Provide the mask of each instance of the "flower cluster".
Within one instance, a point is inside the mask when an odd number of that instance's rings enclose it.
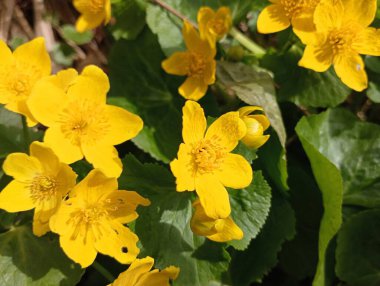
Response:
[[[182,32],[187,49],[185,52],[177,52],[172,55],[166,60],[162,64],[163,69],[170,74],[183,76],[187,76],[186,81],[179,87],[178,91],[184,98],[197,101],[205,95],[209,86],[215,82],[216,62],[214,58],[216,54],[216,42],[225,36],[228,32],[232,24],[232,21],[229,8],[221,7],[216,13],[208,7],[202,7],[198,13],[199,33],[190,22],[185,21]]]
[[[249,115],[255,110],[262,110],[257,107],[244,107],[240,111],[226,113],[217,119],[207,128],[207,124],[203,109],[197,102],[187,100],[183,109],[183,126],[182,135],[184,143],[179,146],[178,157],[169,164],[176,179],[177,192],[190,191],[195,191],[200,199],[193,203],[195,213],[191,222],[191,226],[194,232],[215,241],[226,241],[243,238],[243,234],[241,230],[234,222],[230,216],[231,210],[228,193],[226,187],[237,189],[241,189],[250,185],[253,177],[252,169],[249,163],[243,156],[231,153],[241,140],[248,146],[257,148],[264,144],[268,137],[262,135],[264,130],[269,126],[269,122],[265,115]]]
[[[121,108],[106,104],[106,96],[110,87],[107,75],[97,66],[86,66],[80,75],[75,69],[62,70],[55,75],[50,75],[50,60],[42,37],[18,47],[13,54],[4,42],[0,42],[0,54],[2,58],[0,80],[0,98],[5,107],[26,117],[29,127],[38,124],[47,127],[43,142],[32,142],[30,146],[30,154],[18,153],[9,154],[4,161],[3,168],[4,172],[14,179],[0,192],[0,208],[10,212],[34,210],[33,233],[39,237],[50,231],[59,235],[60,244],[66,255],[84,268],[92,264],[99,253],[111,256],[121,263],[126,264],[133,263],[127,272],[137,267],[141,281],[161,281],[167,277],[174,280],[180,270],[172,266],[159,273],[156,269],[145,274],[153,265],[153,261],[150,257],[140,260],[136,260],[140,250],[137,245],[140,238],[125,225],[134,221],[138,217],[137,206],[149,206],[151,202],[133,191],[119,190],[117,180],[122,170],[122,163],[114,146],[135,137],[144,126],[140,117]],[[95,167],[83,180],[77,183],[77,175],[69,165],[84,158]]]
[[[262,33],[271,33],[280,31],[292,25],[294,31],[306,46],[303,57],[299,62],[300,66],[319,72],[323,72],[329,69],[332,64],[336,73],[344,84],[357,91],[361,91],[368,87],[368,80],[360,54],[376,56],[380,56],[380,30],[368,26],[374,21],[377,9],[377,0],[273,0],[271,5],[265,8],[258,17],[258,30]]]

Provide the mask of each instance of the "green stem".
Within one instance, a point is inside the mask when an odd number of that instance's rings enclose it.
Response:
[[[96,261],[94,261],[92,265],[106,280],[111,283],[115,280],[115,277],[104,267],[99,263]]]
[[[27,125],[26,117],[25,117],[21,115],[23,129],[24,145],[25,143],[26,152],[29,148],[30,140],[29,127]]]
[[[247,49],[253,53],[259,58],[265,55],[266,51],[261,47],[246,36],[237,29],[234,27],[232,27],[229,33],[229,34],[243,46]]]

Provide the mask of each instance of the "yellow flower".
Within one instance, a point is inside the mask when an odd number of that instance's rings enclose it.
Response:
[[[257,149],[263,145],[269,139],[270,135],[264,135],[264,131],[270,126],[270,122],[265,114],[250,114],[256,111],[260,111],[263,112],[263,109],[257,106],[246,106],[239,109],[239,114],[241,119],[243,120],[247,127],[247,132],[245,136],[241,140],[246,146]]]
[[[148,256],[148,257],[141,259],[136,259],[125,272],[121,273],[117,279],[111,284],[108,286],[146,286],[150,285],[159,286],[170,286],[169,280],[175,280],[179,273],[179,268],[172,266],[170,266],[159,272],[157,269],[150,271],[154,263],[154,259]]]
[[[185,52],[177,52],[170,56],[169,58],[162,62],[162,66],[166,73],[183,76],[187,76],[186,80],[179,88],[179,93],[186,99],[198,100],[204,96],[207,91],[209,85],[213,84],[215,81],[216,63],[214,59],[216,52],[215,48],[211,47],[207,40],[202,40],[193,26],[189,22],[184,22],[183,35],[187,49],[189,49]]]
[[[307,37],[316,30],[313,21],[313,17],[315,9],[320,1],[321,0],[269,0],[272,4],[266,7],[259,15],[257,25],[258,31],[263,34],[278,32],[288,28],[291,24],[293,27],[293,31],[299,36]]]
[[[8,175],[14,178],[0,193],[0,208],[10,212],[16,212],[34,209],[33,230],[34,234],[40,236],[46,233],[49,229],[48,223],[50,218],[57,210],[60,205],[62,200],[75,185],[77,176],[68,165],[61,163],[51,149],[42,143],[38,142],[33,142],[30,146],[30,156],[23,153],[13,153],[8,155],[3,165],[4,172]]]
[[[78,32],[83,32],[95,28],[103,23],[106,24],[110,21],[111,17],[111,0],[74,0],[73,2],[74,6],[81,14],[79,18],[76,23],[76,28]]]
[[[44,125],[48,127],[45,134],[44,140],[54,151],[63,162],[70,164],[79,160],[85,156],[86,160],[104,172],[107,176],[118,177],[122,170],[122,164],[114,146],[132,138],[136,136],[142,128],[143,124],[141,118],[119,107],[106,105],[106,94],[109,89],[109,80],[102,70],[94,66],[87,66],[79,77],[74,69],[65,70],[53,76],[47,77],[39,82],[35,87],[27,103],[34,117]]]
[[[224,37],[229,31],[232,25],[232,21],[231,12],[228,7],[220,7],[215,13],[211,8],[207,7],[201,7],[199,11],[197,16],[198,20],[200,34],[203,39],[208,39],[210,46],[214,47],[216,42]]]
[[[369,27],[375,17],[377,7],[376,0],[322,0],[315,12],[314,21],[316,25],[316,41],[304,41],[307,45],[299,65],[320,72],[326,71],[333,64],[336,72],[340,79],[349,87],[357,91],[363,91],[367,86],[368,82],[367,75],[364,68],[364,62],[359,54],[363,54],[375,56],[380,56],[380,30]]]
[[[209,239],[218,242],[225,242],[233,240],[241,240],[244,235],[241,229],[234,222],[230,216],[226,218],[220,219],[213,219],[208,217],[205,212],[198,199],[193,203],[193,207],[195,208],[195,212],[191,220],[191,228],[194,233],[201,236],[205,236]]]
[[[246,127],[243,121],[239,117],[239,112],[230,112],[223,115],[212,123],[206,132],[207,125],[203,110],[198,103],[191,101],[187,101],[183,109],[183,126],[182,135],[184,142],[180,145],[178,153],[178,159],[173,160],[170,165],[172,171],[176,179],[176,188],[178,192],[189,191],[196,191],[207,216],[214,219],[225,218],[229,216],[231,212],[228,193],[225,187],[240,189],[248,186],[252,180],[252,170],[250,164],[241,155],[229,153],[237,146],[239,140],[246,134]]]
[[[0,40],[0,103],[5,105],[7,109],[25,116],[27,120],[28,126],[33,126],[37,124],[37,122],[30,112],[26,104],[26,101],[30,95],[32,89],[36,82],[43,77],[51,74],[51,64],[49,56],[46,50],[44,39],[40,37],[18,47],[13,54],[4,42]]]
[[[138,238],[131,230],[123,225],[136,219],[138,216],[136,209],[138,205],[148,206],[150,202],[136,193],[131,191],[117,190],[118,186],[116,178],[107,178],[100,170],[96,169],[90,172],[79,184],[75,186],[70,195],[69,199],[62,202],[61,206],[55,214],[50,218],[50,226],[51,230],[60,235],[60,244],[67,256],[84,267],[91,265],[95,259],[98,252],[113,257],[121,263],[127,264],[133,262],[140,251],[136,245]]]

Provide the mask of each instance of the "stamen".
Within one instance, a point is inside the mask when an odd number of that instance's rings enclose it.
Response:
[[[225,148],[221,147],[218,143],[218,138],[211,138],[211,140],[205,139],[201,141],[194,145],[192,152],[194,164],[197,170],[201,173],[210,173],[220,168],[220,167],[223,162],[226,155]]]
[[[51,200],[53,198],[57,195],[57,190],[58,184],[55,178],[51,176],[43,175],[37,175],[32,181],[30,185],[31,195],[32,200],[36,202],[39,202]]]

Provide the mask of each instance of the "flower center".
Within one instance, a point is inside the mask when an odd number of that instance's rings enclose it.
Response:
[[[346,52],[350,50],[354,36],[354,34],[352,30],[346,28],[344,29],[338,29],[331,31],[329,35],[328,42],[330,45],[332,49],[334,55],[338,55]]]
[[[204,139],[196,144],[193,148],[192,152],[195,168],[201,173],[209,173],[220,168],[226,154],[225,149],[218,144],[216,140]]]
[[[318,4],[319,4],[320,0],[281,0],[281,4],[282,4],[285,11],[286,16],[290,18],[291,18],[301,12],[301,10],[307,8],[311,9],[315,9]]]
[[[73,102],[64,109],[60,115],[61,130],[65,137],[71,141],[75,145],[80,145],[80,143],[92,144],[101,139],[108,131],[109,125],[107,116],[105,115],[104,108],[88,101],[80,101],[76,102]]]
[[[86,237],[87,232],[91,229],[94,236],[97,239],[101,238],[104,234],[101,230],[100,226],[102,222],[106,218],[108,214],[107,210],[100,205],[94,205],[90,206],[86,206],[77,210],[72,213],[71,217],[68,222],[74,226],[74,230],[70,238],[75,240],[79,236]]]
[[[41,202],[42,201],[51,199],[51,198],[56,196],[58,184],[55,178],[50,176],[44,175],[37,175],[33,180],[30,186],[31,196],[32,199],[37,202],[37,201]]]
[[[188,74],[190,76],[197,76],[199,77],[203,75],[206,67],[206,62],[204,56],[201,55],[196,53],[191,53],[190,60],[190,64]]]

